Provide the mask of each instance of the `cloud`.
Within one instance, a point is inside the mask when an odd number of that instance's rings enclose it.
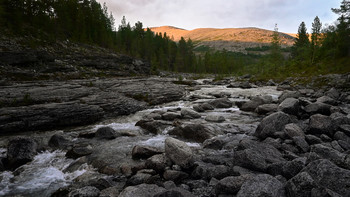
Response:
[[[121,0],[99,0],[101,3],[106,2],[109,9],[115,15],[117,25],[123,16],[133,24],[140,20],[144,25],[149,27],[167,25],[175,26],[187,29],[191,29],[203,27],[215,27],[219,28],[236,27],[258,27],[268,29],[273,29],[275,23],[278,23],[280,31],[289,32],[296,32],[301,20],[311,25],[313,18],[317,15],[321,17],[321,21],[325,23],[331,23],[336,19],[336,15],[332,14],[330,8],[335,7],[339,7],[341,1],[317,0],[246,0],[242,1],[214,0],[173,0],[169,1],[161,0],[131,0],[127,1]]]

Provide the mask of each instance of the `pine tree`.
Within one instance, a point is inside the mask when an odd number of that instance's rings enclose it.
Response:
[[[283,56],[281,50],[280,40],[279,35],[277,24],[275,24],[275,26],[274,31],[272,35],[272,39],[270,53],[270,63],[273,67],[273,69],[276,73],[277,70],[277,67],[281,65],[283,60]]]

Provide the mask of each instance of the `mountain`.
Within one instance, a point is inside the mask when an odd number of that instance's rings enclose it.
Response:
[[[222,29],[212,28],[200,28],[192,30],[187,30],[175,27],[169,26],[162,26],[160,27],[154,27],[150,28],[153,32],[158,33],[167,34],[171,38],[176,41],[180,40],[183,36],[186,40],[190,38],[190,39],[196,43],[196,47],[204,45],[218,50],[227,49],[225,50],[240,52],[248,52],[244,49],[249,48],[259,47],[267,45],[271,43],[273,31],[263,29],[255,28],[226,28]],[[280,32],[279,35],[281,42],[282,47],[292,46],[295,41],[295,34],[289,34]]]

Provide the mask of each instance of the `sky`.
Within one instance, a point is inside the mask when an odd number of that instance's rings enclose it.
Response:
[[[341,0],[98,0],[101,4],[106,2],[108,8],[114,15],[116,26],[119,26],[122,17],[125,16],[127,21],[133,26],[137,21],[141,21],[144,27],[173,26],[189,30],[200,28],[225,28],[256,27],[271,30],[273,30],[276,23],[280,32],[292,33],[296,33],[301,22],[304,21],[309,32],[315,16],[319,17],[323,25],[335,23],[338,16],[331,11],[331,8],[339,8]]]

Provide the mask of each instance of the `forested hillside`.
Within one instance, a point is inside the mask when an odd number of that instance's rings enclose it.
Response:
[[[205,46],[195,48],[196,43],[189,39],[180,38],[178,42],[173,41],[166,33],[156,33],[144,28],[142,23],[138,22],[132,26],[124,17],[120,25],[116,27],[114,17],[108,10],[106,4],[102,5],[95,0],[0,0],[0,15],[1,33],[12,36],[31,36],[51,42],[63,40],[101,46],[116,52],[125,54],[144,59],[151,63],[153,72],[164,70],[180,72],[227,74],[231,75],[252,74],[262,78],[271,78],[301,75],[310,75],[332,73],[350,72],[350,23],[349,16],[350,4],[348,0],[343,1],[340,8],[332,9],[332,11],[340,15],[334,26],[323,27],[320,19],[316,17],[311,29],[311,41],[308,34],[305,23],[301,23],[295,44],[289,49],[282,48],[277,27],[272,35],[270,46],[247,48],[248,54],[232,52],[225,50],[214,50]],[[31,43],[32,48],[39,43]]]

